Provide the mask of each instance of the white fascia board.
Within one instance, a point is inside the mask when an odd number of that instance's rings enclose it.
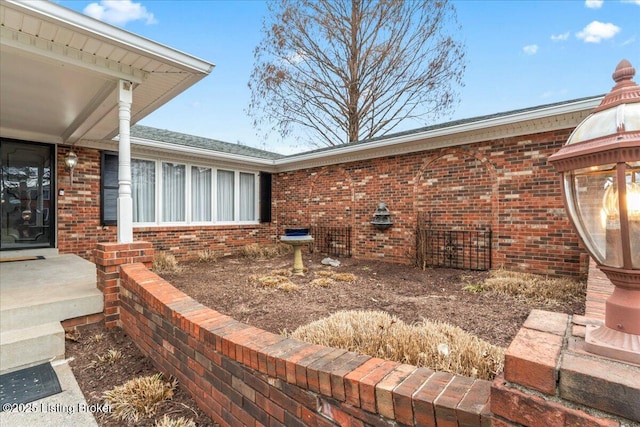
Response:
[[[164,152],[172,152],[181,155],[195,156],[206,159],[224,161],[260,167],[267,167],[271,170],[274,165],[274,160],[268,159],[263,159],[250,156],[228,153],[195,147],[184,146],[161,141],[152,140],[134,137],[130,137],[131,144]]]
[[[90,34],[95,37],[105,39],[120,45],[160,59],[164,62],[197,73],[208,74],[212,71],[214,64],[132,33],[58,5],[50,1],[34,0],[3,0],[3,2],[18,10],[27,11],[45,16],[54,21],[62,22],[83,32]]]
[[[598,106],[602,100],[603,96],[598,96],[569,103],[509,114],[435,129],[431,130],[382,139],[373,142],[349,145],[324,151],[290,156],[283,159],[274,160],[276,167],[284,167],[288,170],[295,169],[294,164],[330,157],[338,157],[352,155],[399,145],[446,136],[503,126],[508,126],[527,121],[546,118],[565,114],[592,110]]]

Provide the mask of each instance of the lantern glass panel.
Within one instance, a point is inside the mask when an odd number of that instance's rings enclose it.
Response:
[[[640,161],[627,165],[627,184],[626,201],[628,212],[630,239],[630,246],[633,269],[640,269]]]
[[[617,193],[616,170],[615,164],[575,170],[565,174],[565,189],[568,195],[567,200],[569,214],[573,217],[575,225],[585,244],[600,264],[619,268],[623,265],[621,232]]]

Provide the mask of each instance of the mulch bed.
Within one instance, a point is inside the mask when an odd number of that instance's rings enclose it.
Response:
[[[103,393],[136,377],[153,375],[159,372],[152,364],[150,359],[143,354],[135,345],[129,336],[120,328],[107,329],[101,323],[87,326],[81,329],[79,333],[70,335],[66,342],[66,357],[74,359],[70,364],[79,385],[89,405],[104,403],[102,397]],[[218,426],[210,418],[199,409],[189,394],[178,386],[172,399],[164,402],[158,408],[157,413],[154,417],[142,419],[135,423],[129,423],[115,419],[104,413],[95,414],[98,425],[105,427],[144,426],[154,426],[156,421],[166,414],[176,419],[181,417],[194,420],[199,427],[207,427]],[[111,364],[105,363],[95,363],[99,356],[105,356],[109,350],[118,350],[123,354],[120,359]]]
[[[306,276],[292,276],[291,281],[301,288],[296,291],[286,291],[265,287],[249,277],[290,268],[292,264],[292,254],[264,260],[251,260],[235,257],[226,257],[213,262],[193,262],[181,264],[182,271],[178,273],[162,273],[162,277],[184,292],[205,305],[246,323],[276,333],[295,330],[299,326],[327,316],[339,310],[381,310],[397,316],[406,322],[418,322],[425,319],[453,324],[496,345],[507,347],[532,309],[538,308],[561,312],[584,314],[584,301],[558,306],[531,303],[515,298],[488,292],[475,293],[464,290],[465,286],[481,283],[489,273],[447,269],[432,269],[422,270],[411,266],[378,261],[342,258],[340,267],[331,267],[321,264],[322,256],[318,254],[304,254]],[[119,328],[106,330],[103,325],[92,325],[83,329],[79,337],[67,341],[67,357],[73,357],[72,368],[89,404],[102,403],[102,393],[135,377],[157,373],[150,360],[141,353],[126,334]],[[173,398],[161,406],[154,418],[142,420],[134,425],[151,427],[163,414],[194,419],[198,426],[216,426],[200,409],[185,391],[178,388]],[[339,282],[327,287],[312,286],[310,282],[318,277],[315,272],[324,270],[354,274],[357,278],[353,283]],[[95,364],[98,355],[105,355],[111,349],[121,350],[123,357],[113,364]],[[117,421],[101,413],[96,417],[100,426],[124,426],[133,425]]]

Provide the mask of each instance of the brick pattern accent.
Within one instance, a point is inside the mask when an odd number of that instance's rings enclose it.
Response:
[[[587,353],[584,349],[584,334],[586,325],[603,322],[581,316],[571,316],[564,314],[533,310],[523,327],[507,350],[504,373],[493,382],[491,389],[491,409],[494,419],[494,426],[616,426],[640,423],[640,366],[621,363]]]
[[[85,326],[98,323],[103,322],[105,318],[104,313],[95,313],[97,314],[87,315],[75,318],[64,320],[60,323],[66,332],[75,330],[80,329]]]
[[[120,266],[120,284],[119,313],[122,326],[142,351],[146,353],[163,373],[175,376],[208,415],[223,426],[366,426],[436,426],[489,426],[489,382],[438,372],[302,342],[248,326],[198,303],[139,263]]]
[[[120,309],[120,267],[126,264],[140,263],[150,269],[154,256],[154,250],[152,244],[147,242],[134,242],[129,244],[113,243],[99,243],[95,250],[95,258],[97,278],[97,287],[104,295],[104,319],[106,327],[121,326],[121,320],[119,315]]]
[[[64,196],[57,195],[57,245],[60,254],[73,253],[93,262],[93,252],[97,242],[116,241],[116,227],[102,227],[100,223],[100,151],[79,147],[73,147],[79,159],[78,164],[74,171],[72,184],[70,181],[69,172],[66,168],[64,158],[70,147],[58,146],[57,151],[57,166],[58,188],[64,190]]]
[[[559,150],[569,137],[571,129],[518,137],[504,138],[453,148],[434,149],[410,154],[384,157],[277,174],[274,181],[274,220],[280,228],[295,225],[308,225],[322,220],[337,221],[354,227],[352,247],[354,256],[371,259],[384,258],[390,261],[408,263],[415,258],[415,229],[418,216],[431,216],[432,222],[456,227],[491,227],[494,235],[493,254],[494,267],[503,266],[507,269],[554,275],[580,275],[586,272],[587,260],[565,214],[561,192],[560,175],[547,162],[548,157]],[[394,226],[382,233],[370,224],[379,201],[386,201],[391,211]]]
[[[97,243],[116,241],[116,226],[101,226],[100,221],[100,190],[101,174],[100,151],[81,147],[73,148],[80,160],[74,171],[73,184],[69,183],[69,171],[65,169],[64,157],[70,148],[59,146],[57,156],[58,189],[64,189],[64,196],[57,196],[58,223],[57,242],[59,253],[73,253],[95,263],[93,251]],[[194,257],[205,249],[212,250],[222,255],[226,255],[243,246],[252,243],[275,243],[275,228],[268,224],[236,225],[134,227],[134,240],[152,242],[156,251],[170,251],[179,261]]]

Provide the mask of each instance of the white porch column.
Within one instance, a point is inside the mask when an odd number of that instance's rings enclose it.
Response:
[[[118,182],[119,186],[117,204],[117,243],[133,243],[133,208],[131,182],[131,158],[130,135],[131,106],[132,102],[132,85],[130,81],[120,80],[118,84],[119,128],[119,153]]]

